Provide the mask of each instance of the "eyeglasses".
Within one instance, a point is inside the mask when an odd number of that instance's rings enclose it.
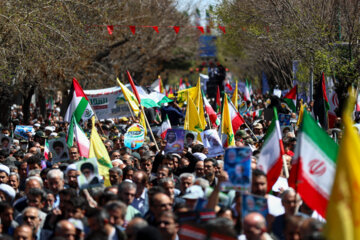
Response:
[[[157,226],[160,226],[162,224],[167,225],[165,226],[172,224],[171,222],[167,221],[159,221],[161,222],[157,222]]]
[[[172,203],[169,203],[165,204],[160,204],[157,205],[155,206],[163,208],[168,207],[172,207]]]
[[[34,220],[38,217],[34,216],[23,216],[24,221],[25,220],[30,219],[30,220]]]

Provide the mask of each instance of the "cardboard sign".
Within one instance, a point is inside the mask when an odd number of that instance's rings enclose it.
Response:
[[[267,199],[266,198],[250,194],[242,194],[242,219],[248,214],[252,212],[257,212],[261,214],[266,218],[268,211]]]
[[[167,142],[167,144],[164,150],[166,154],[167,153],[182,153],[182,152],[184,148],[184,142],[185,130],[181,129],[168,129],[166,133],[166,135],[165,139]]]
[[[77,178],[80,189],[90,188],[93,187],[102,186],[104,183],[103,179],[99,174],[97,163],[97,159],[95,158],[90,158],[92,159],[88,159],[82,160],[76,163],[76,166],[78,170],[81,174]]]
[[[132,124],[134,125],[130,126],[124,136],[124,142],[125,146],[133,150],[136,149],[140,148],[143,144],[145,139],[145,132],[143,127],[139,124]]]
[[[35,131],[33,127],[34,126],[17,125],[15,129],[14,134],[15,136],[23,139],[28,140],[28,138],[27,133],[30,132],[32,133],[32,136],[35,132]]]
[[[224,153],[224,150],[219,136],[217,131],[215,129],[211,129],[203,132],[201,132],[201,136],[204,146],[204,147],[208,149],[208,153],[207,156],[210,157],[215,157]]]
[[[50,152],[52,153],[52,162],[54,163],[61,162],[65,162],[69,160],[69,155],[65,137],[61,137],[63,138],[58,138],[52,139],[48,141],[49,145]]]
[[[228,173],[229,181],[222,184],[222,190],[229,190],[233,189],[245,192],[250,192],[251,188],[251,160],[252,152],[249,147],[240,147],[238,148],[230,148],[226,149],[225,153],[224,166],[224,170]]]

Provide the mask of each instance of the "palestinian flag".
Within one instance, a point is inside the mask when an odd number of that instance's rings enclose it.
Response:
[[[314,99],[314,115],[316,120],[319,121],[320,125],[326,130],[328,129],[328,111],[330,107],[326,93],[325,81],[325,77],[323,72],[322,74],[322,78],[318,83],[316,87],[316,91]]]
[[[90,142],[86,135],[83,131],[82,129],[75,120],[75,118],[73,117],[68,130],[67,143],[67,144],[69,148],[73,146],[74,144],[74,139],[75,137],[77,147],[78,147],[80,155],[81,156],[88,158],[89,156]]]
[[[72,117],[74,116],[76,121],[79,122],[82,118],[83,122],[91,118],[94,114],[94,113],[91,107],[89,100],[78,82],[74,77],[68,101],[68,106],[64,119],[64,121],[69,122],[71,122]]]
[[[161,125],[159,130],[157,134],[159,136],[163,139],[165,139],[166,135],[168,129],[171,129],[171,125],[168,117],[166,114],[166,117],[162,123],[162,125]]]
[[[266,173],[267,177],[268,187],[268,191],[270,191],[280,175],[282,170],[283,164],[282,157],[284,153],[284,149],[283,144],[281,132],[280,125],[276,108],[274,108],[274,116],[269,127],[265,136],[265,138],[260,154],[258,162],[258,168]]]
[[[216,112],[214,111],[209,102],[204,93],[202,92],[205,108],[205,110],[209,116],[211,122],[214,127],[220,125],[220,121],[217,116]]]
[[[284,100],[289,108],[293,111],[291,112],[296,112],[296,108],[297,92],[297,85],[296,85],[284,96]]]
[[[46,138],[45,141],[45,145],[44,152],[44,156],[46,160],[49,160],[49,152],[50,154],[49,144]]]
[[[244,95],[244,100],[247,101],[251,101],[250,90],[251,92],[250,86],[246,78],[245,90]]]
[[[162,93],[153,91],[149,93],[141,87],[139,86],[135,86],[138,93],[141,101],[141,105],[147,108],[157,107],[161,107],[161,104],[169,102],[170,102],[174,101],[170,99],[163,94]]]
[[[320,128],[307,111],[304,111],[303,115],[302,126],[297,139],[297,145],[294,156],[290,173],[289,184],[292,187],[298,192],[306,204],[312,209],[317,211],[321,216],[325,218],[326,209],[335,176],[336,166],[336,161],[338,150],[338,146],[328,135],[324,130]]]

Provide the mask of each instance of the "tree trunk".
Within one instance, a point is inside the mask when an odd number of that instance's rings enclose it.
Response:
[[[22,107],[23,113],[23,123],[25,124],[29,124],[30,122],[30,106],[32,95],[34,94],[35,88],[34,86],[31,86],[29,91],[27,95],[24,95],[24,99]]]
[[[4,126],[10,127],[10,108],[13,103],[13,92],[10,88],[10,87],[5,85],[1,88],[0,89],[0,97],[1,95],[0,102],[0,110],[1,108],[0,121],[1,125]]]

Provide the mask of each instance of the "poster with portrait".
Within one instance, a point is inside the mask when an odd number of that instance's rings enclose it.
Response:
[[[28,140],[28,135],[27,135],[30,131],[33,136],[35,134],[35,130],[34,130],[33,126],[17,125],[14,132],[15,137],[17,137],[23,139]]]
[[[184,148],[184,144],[185,130],[181,129],[168,129],[166,133],[166,135],[165,139],[167,142],[167,144],[164,150],[166,154],[167,153],[182,153],[182,152]]]
[[[215,157],[223,154],[224,152],[220,137],[219,138],[218,132],[214,129],[210,129],[203,132],[201,132],[201,136],[204,147],[208,149],[208,153],[207,156],[210,157]]]
[[[290,125],[290,120],[291,116],[292,115],[288,114],[279,113],[278,116],[280,124],[280,126],[285,126]]]
[[[76,164],[77,170],[80,171],[80,175],[77,178],[80,189],[92,188],[93,187],[103,186],[104,182],[103,178],[99,175],[98,167],[96,158],[92,158],[83,160],[76,162]]]
[[[5,150],[9,153],[10,151],[10,149],[13,143],[13,139],[9,136],[7,136],[3,134],[1,134],[0,137],[0,149]]]
[[[184,143],[186,146],[192,146],[195,142],[197,138],[198,133],[194,131],[185,130],[185,134]]]
[[[228,181],[222,184],[222,190],[228,190],[233,189],[244,192],[250,192],[251,188],[251,160],[252,152],[249,147],[240,147],[238,148],[230,148],[226,149],[225,153],[224,164],[224,170],[228,173],[229,179]]]
[[[250,194],[242,194],[242,217],[243,217],[252,212],[257,212],[261,214],[266,218],[268,211],[267,199],[263,197]]]
[[[65,137],[61,137],[63,138],[58,138],[52,139],[48,141],[49,145],[50,152],[52,153],[52,162],[54,163],[61,162],[65,162],[69,160],[69,155]]]
[[[287,125],[283,126],[280,126],[281,132],[283,137],[285,137],[288,132],[290,132],[294,133],[294,129],[292,125]]]

